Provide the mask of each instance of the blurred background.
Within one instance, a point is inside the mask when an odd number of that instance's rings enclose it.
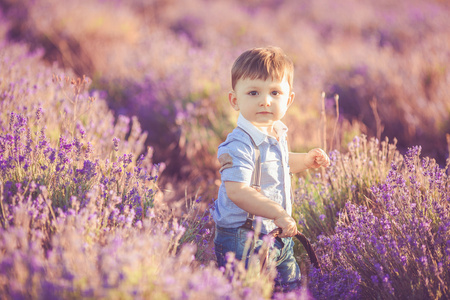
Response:
[[[401,152],[414,145],[422,145],[422,155],[433,157],[443,166],[449,154],[450,114],[449,86],[450,76],[450,2],[446,0],[314,0],[189,0],[87,0],[67,1],[45,0],[1,0],[0,5],[0,43],[20,43],[28,45],[31,51],[43,51],[42,60],[93,79],[90,89],[105,98],[114,115],[137,116],[143,130],[148,133],[146,144],[154,148],[153,161],[166,163],[159,183],[168,200],[184,199],[185,194],[204,194],[210,199],[215,196],[220,178],[216,156],[217,147],[234,127],[238,115],[229,106],[227,97],[230,86],[230,68],[235,58],[246,49],[258,46],[275,45],[281,47],[293,59],[295,66],[294,90],[297,98],[284,120],[289,127],[289,139],[292,151],[306,151],[313,147],[324,147],[328,151],[336,149],[345,153],[348,142],[361,133],[371,137],[397,139],[397,146]]]

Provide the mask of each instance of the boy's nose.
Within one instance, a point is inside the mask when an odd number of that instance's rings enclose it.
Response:
[[[270,106],[271,102],[272,99],[271,99],[270,95],[263,97],[260,103],[261,106]]]

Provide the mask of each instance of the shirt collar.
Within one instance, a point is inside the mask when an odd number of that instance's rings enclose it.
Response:
[[[242,116],[242,114],[239,114],[238,120],[237,122],[237,126],[240,127],[246,131],[252,138],[257,146],[258,146],[265,140],[268,135],[264,133],[253,125],[253,124]],[[274,123],[273,127],[277,134],[278,134],[279,138],[283,138],[285,137],[288,130],[287,126],[282,122],[278,120]]]

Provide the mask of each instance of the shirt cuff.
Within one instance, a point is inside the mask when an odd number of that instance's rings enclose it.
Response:
[[[221,173],[221,179],[222,181],[226,181],[241,182],[250,184],[250,183],[252,176],[253,171],[248,169],[236,167],[232,167],[230,168],[224,169]]]

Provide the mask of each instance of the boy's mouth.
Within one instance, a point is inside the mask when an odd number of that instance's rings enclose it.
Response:
[[[263,115],[267,114],[271,114],[271,112],[267,111],[263,111],[261,112],[256,113],[259,114],[263,114]]]

